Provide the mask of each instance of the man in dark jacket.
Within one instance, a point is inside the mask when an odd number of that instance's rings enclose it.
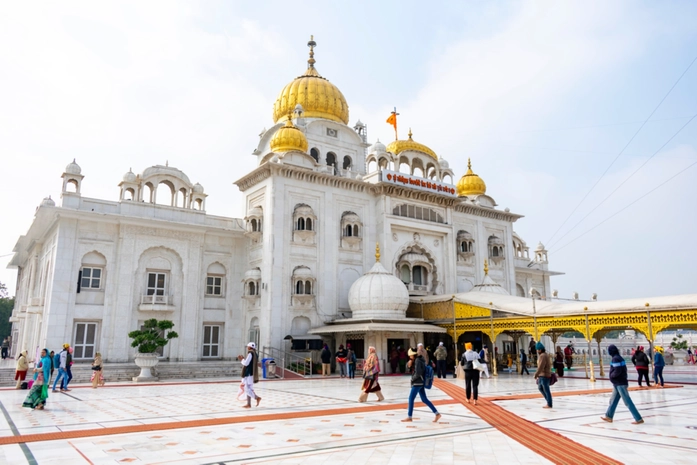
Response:
[[[331,353],[327,344],[325,343],[320,355],[321,360],[322,364],[322,376],[330,376],[331,372]]]
[[[612,357],[610,368],[609,378],[613,385],[613,390],[607,412],[601,419],[607,422],[612,422],[616,408],[621,397],[627,407],[635,420],[632,424],[642,424],[644,421],[635,406],[628,393],[627,367],[624,359],[619,353],[619,351],[615,345],[609,345],[608,352]]]
[[[642,384],[642,378],[645,378],[647,387],[650,387],[649,378],[649,359],[645,352],[643,351],[644,347],[643,346],[639,346],[632,357],[631,360],[635,367],[637,371],[638,375],[638,384],[641,388]]]

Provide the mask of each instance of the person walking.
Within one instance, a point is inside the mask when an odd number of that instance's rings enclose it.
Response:
[[[645,379],[647,387],[650,387],[649,376],[649,359],[645,352],[643,346],[638,346],[631,360],[635,367],[638,374],[638,384],[641,388],[642,384],[642,379]]]
[[[489,361],[489,356],[488,349],[486,345],[483,345],[483,349],[479,352],[480,362],[483,368],[482,372],[486,375],[487,379],[491,377],[489,373],[488,367]]]
[[[330,376],[331,370],[331,353],[327,344],[325,343],[320,355],[322,366],[322,376]]]
[[[54,360],[54,363],[58,362],[58,374],[54,380],[52,392],[56,392],[56,385],[65,378],[67,378],[67,372],[66,368],[67,364],[67,359],[69,344],[65,343],[63,346],[63,350],[58,354],[54,357],[58,360]],[[65,390],[61,386],[61,391]]]
[[[20,389],[23,381],[24,383],[29,366],[28,362],[27,357],[28,352],[26,350],[21,352],[17,360],[15,377],[16,383],[16,389]]]
[[[402,422],[411,422],[413,421],[412,417],[414,408],[414,402],[418,393],[422,402],[430,408],[435,415],[433,422],[437,423],[441,417],[441,415],[436,408],[426,396],[424,385],[424,376],[426,367],[426,363],[422,355],[410,348],[408,354],[410,360],[408,363],[409,367],[414,367],[413,373],[411,379],[411,390],[409,395],[408,408],[408,417],[402,420]]]
[[[446,372],[446,367],[447,351],[442,341],[437,348],[434,353],[436,359],[437,367],[437,377],[445,379],[447,377]]]
[[[2,343],[1,350],[1,354],[2,360],[4,360],[8,357],[9,343],[8,339],[4,338]]]
[[[380,401],[385,400],[378,381],[378,377],[380,372],[379,360],[378,360],[375,347],[369,346],[369,357],[364,361],[363,375],[364,381],[362,385],[362,393],[359,397],[359,402],[363,402],[367,401],[369,393],[375,393]]]
[[[612,344],[608,346],[608,354],[612,356],[610,367],[609,379],[613,385],[613,390],[608,408],[605,415],[600,418],[607,422],[613,422],[613,419],[620,397],[629,410],[635,421],[631,424],[641,424],[645,422],[636,408],[628,393],[628,382],[626,362],[615,345]]]
[[[573,363],[573,349],[571,345],[572,344],[568,344],[566,348],[564,350],[565,359],[568,371],[569,370],[571,370]]]
[[[520,362],[521,366],[520,375],[524,375],[523,374],[524,371],[527,375],[531,375],[530,374],[527,367],[527,356],[524,349],[520,349]]]
[[[54,359],[55,355],[54,351],[50,351],[50,352],[49,356],[51,361],[50,370],[50,378],[49,380],[46,381],[47,386],[49,383],[50,385],[50,381],[53,377],[55,366],[55,364]]]
[[[347,344],[347,348],[348,370],[348,375],[349,379],[355,379],[355,374],[357,358],[355,352],[352,348],[350,344]]]
[[[254,342],[247,343],[247,355],[243,359],[243,355],[238,356],[238,360],[240,360],[243,366],[242,380],[244,384],[244,390],[246,395],[247,403],[243,408],[251,408],[251,400],[256,398],[256,406],[258,407],[262,399],[260,396],[256,395],[253,385],[259,381],[258,368],[258,356],[256,352],[256,347]]]
[[[537,367],[534,377],[537,381],[539,390],[542,394],[546,401],[546,405],[542,408],[552,408],[553,406],[552,396],[550,388],[551,370],[552,366],[551,357],[546,352],[544,345],[540,342],[537,342],[536,347],[538,356]]]
[[[654,373],[653,375],[655,388],[656,387],[664,388],[663,370],[665,366],[665,360],[663,355],[664,349],[660,346],[656,346],[654,353]],[[660,387],[659,384],[659,377],[660,379]]]
[[[342,343],[340,345],[338,351],[335,353],[335,357],[337,364],[339,367],[340,374],[340,378],[345,378],[347,375],[347,370],[348,354]]]
[[[564,355],[562,350],[560,346],[557,346],[556,349],[554,363],[554,367],[556,372],[559,377],[564,377]]]
[[[61,391],[69,391],[68,386],[73,377],[72,372],[73,357],[72,356],[74,350],[73,347],[69,347],[68,352],[66,358],[66,371],[67,375],[61,382]]]
[[[41,352],[41,357],[34,370],[34,381],[30,391],[23,403],[22,406],[26,408],[31,408],[35,410],[43,410],[45,406],[48,395],[48,387],[50,372],[50,360],[47,349],[43,349]]]
[[[472,344],[468,342],[465,345],[466,350],[461,359],[461,365],[464,369],[466,386],[466,399],[467,403],[470,403],[470,398],[473,397],[473,405],[477,405],[478,395],[478,389],[480,374],[478,369],[474,365],[474,360],[480,360],[480,355],[476,352],[472,350]]]
[[[95,389],[99,386],[104,384],[103,371],[103,364],[101,354],[97,352],[93,361],[92,366],[92,375],[91,380],[92,384],[92,388]]]

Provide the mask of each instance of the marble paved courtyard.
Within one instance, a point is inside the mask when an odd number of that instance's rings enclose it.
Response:
[[[44,412],[20,407],[27,391],[0,390],[0,400],[3,413],[0,428],[0,464],[214,464],[231,463],[306,464],[511,464],[564,463],[565,445],[560,442],[553,462],[476,415],[476,407],[469,408],[435,386],[428,394],[443,415],[439,423],[433,423],[433,414],[422,404],[417,404],[413,423],[404,423],[410,378],[385,376],[380,379],[386,400],[378,403],[373,395],[367,404],[357,403],[361,381],[336,378],[304,380],[263,381],[256,386],[263,399],[259,408],[243,409],[236,397],[239,382],[224,380],[200,382],[163,383],[156,385],[113,384],[96,390],[76,384],[70,392],[51,394]],[[621,402],[612,425],[600,420],[610,398],[608,381],[591,382],[577,378],[565,378],[553,387],[554,409],[542,409],[543,403],[532,377],[503,374],[496,378],[482,380],[479,394],[519,419],[529,421],[607,456],[609,463],[693,464],[697,455],[697,385],[688,385],[667,389],[647,389],[630,392],[646,423],[637,426]],[[464,381],[448,379],[448,383],[464,388]]]

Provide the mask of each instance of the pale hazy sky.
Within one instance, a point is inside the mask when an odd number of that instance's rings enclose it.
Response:
[[[449,161],[458,178],[465,172],[468,156],[499,206],[526,215],[514,227],[533,250],[540,240],[550,249],[550,268],[568,273],[551,281],[564,298],[577,290],[586,299],[594,291],[603,299],[696,292],[697,166],[692,167],[576,241],[569,242],[697,161],[697,118],[689,124],[589,217],[582,219],[673,136],[697,111],[697,63],[690,69],[566,225],[550,242],[555,232],[697,55],[696,2],[359,2],[116,2],[5,2],[0,9],[0,154],[3,168],[0,255],[9,255],[18,237],[29,229],[36,206],[49,194],[59,202],[62,171],[74,157],[83,169],[83,196],[117,200],[120,177],[132,166],[134,172],[168,161],[205,186],[209,214],[242,217],[243,198],[232,182],[254,167],[256,158],[251,156],[262,128],[271,126],[272,105],[280,88],[306,69],[308,35],[315,35],[317,69],[341,89],[349,104],[351,125],[359,118],[368,125],[369,139],[391,140],[392,132],[385,120],[394,105],[398,108],[403,137],[411,126],[415,137]],[[4,269],[11,256],[0,257],[0,280],[13,290],[16,271]]]

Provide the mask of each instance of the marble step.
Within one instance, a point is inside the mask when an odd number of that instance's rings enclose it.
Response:
[[[158,376],[161,380],[207,378],[241,378],[241,364],[236,361],[207,362],[161,362],[152,370],[154,375]],[[140,370],[134,363],[108,363],[103,367],[106,382],[131,381],[133,377],[137,376]],[[73,382],[82,383],[89,382],[92,373],[91,366],[87,364],[77,364],[72,367]],[[0,371],[0,386],[14,386],[16,382],[14,381],[15,369],[3,368]],[[31,367],[27,374],[30,375],[34,372]],[[58,373],[54,370],[54,376]]]

